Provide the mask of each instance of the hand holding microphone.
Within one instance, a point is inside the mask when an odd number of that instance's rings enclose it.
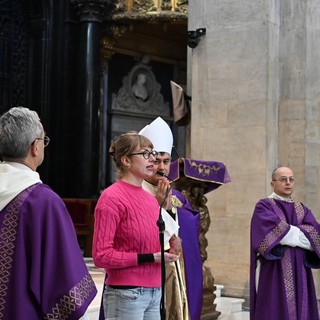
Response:
[[[163,172],[159,170],[157,170],[156,173],[157,174],[164,177],[168,180],[170,181],[174,181],[172,179]]]
[[[168,177],[165,173],[157,169],[156,174],[166,178],[167,179],[159,179],[158,182],[157,188],[156,197],[160,205],[162,205],[165,210],[171,210],[172,206],[171,201],[171,197],[172,179]]]

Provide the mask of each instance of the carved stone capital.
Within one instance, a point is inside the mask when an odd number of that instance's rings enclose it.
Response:
[[[108,5],[110,4],[110,0],[70,0],[71,4],[75,7],[77,13],[80,18],[80,21],[89,21],[102,22],[106,16],[107,10]]]

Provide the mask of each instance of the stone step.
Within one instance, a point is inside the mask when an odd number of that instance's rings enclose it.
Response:
[[[244,299],[228,297],[217,297],[214,302],[217,306],[216,309],[221,312],[224,311],[231,311],[231,313],[235,312],[239,312],[242,311],[242,305],[245,301]]]
[[[248,320],[250,319],[249,312],[245,311],[241,312],[226,314],[221,314],[218,318],[217,320]]]
[[[226,297],[220,297],[216,297],[216,298],[214,302],[216,305],[216,310],[221,312],[221,314],[218,319],[219,320],[249,320],[249,312],[247,311],[243,311],[243,307],[242,306],[245,301],[245,300],[240,298]]]
[[[224,286],[219,284],[217,284],[216,286],[215,284],[215,289],[214,294],[215,292],[216,297],[221,297],[221,292],[224,288]]]

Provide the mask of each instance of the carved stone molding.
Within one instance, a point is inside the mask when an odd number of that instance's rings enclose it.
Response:
[[[107,8],[110,3],[110,0],[70,0],[71,3],[75,8],[79,17],[80,17],[80,21],[90,21],[101,22],[105,19],[106,15]]]

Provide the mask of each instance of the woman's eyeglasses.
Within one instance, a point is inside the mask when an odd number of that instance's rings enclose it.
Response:
[[[128,156],[135,155],[143,155],[143,157],[147,160],[149,159],[151,155],[155,158],[157,157],[158,153],[157,151],[153,150],[150,151],[146,150],[145,151],[137,153],[128,154]]]

